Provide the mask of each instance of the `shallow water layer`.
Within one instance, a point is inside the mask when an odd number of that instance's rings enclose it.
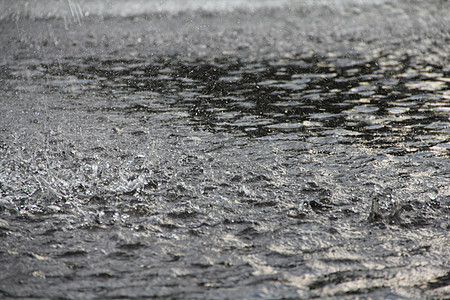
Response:
[[[450,105],[447,25],[435,15],[447,16],[445,2],[440,1],[414,10],[415,2],[380,1],[370,5],[350,0],[338,14],[325,1],[318,6],[268,7],[258,3],[251,12],[227,10],[216,13],[195,10],[127,18],[114,14],[106,19],[72,19],[73,23],[57,16],[29,16],[22,12],[4,17],[1,28],[10,45],[2,44],[0,127],[0,293],[3,298],[152,298],[207,299],[304,298],[388,298],[439,299],[449,297],[450,129]],[[416,36],[407,35],[413,28]]]
[[[241,62],[238,58],[230,57],[208,61],[183,62],[175,58],[166,57],[149,65],[143,60],[75,60],[69,59],[52,64],[41,64],[28,67],[35,77],[45,77],[50,88],[63,88],[75,98],[93,94],[109,101],[96,104],[94,109],[120,112],[148,117],[176,110],[179,116],[188,118],[190,126],[217,132],[241,132],[250,137],[274,137],[283,133],[289,133],[297,139],[323,141],[327,143],[362,143],[372,147],[386,147],[391,155],[401,152],[436,151],[445,156],[450,148],[448,137],[450,132],[449,109],[449,73],[442,66],[431,64],[409,56],[380,53],[380,57],[370,62],[359,57],[333,57],[303,56],[275,61],[261,61]],[[71,84],[67,87],[67,78]]]

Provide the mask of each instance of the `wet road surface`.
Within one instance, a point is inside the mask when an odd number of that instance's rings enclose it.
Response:
[[[260,1],[248,4],[218,2],[217,7],[201,4],[146,6],[137,0],[125,8],[118,3],[102,7],[87,1],[47,4],[36,2],[26,9],[6,0],[1,14],[0,77],[0,297],[5,298],[65,298],[70,299],[135,298],[223,299],[288,298],[346,298],[443,299],[449,297],[450,255],[450,122],[449,5],[447,1],[418,2],[379,1],[369,5],[359,1],[327,2],[296,4],[288,1],[275,5]]]

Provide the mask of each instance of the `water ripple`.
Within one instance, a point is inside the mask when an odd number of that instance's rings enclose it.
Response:
[[[235,59],[222,58],[211,61],[190,62],[166,59],[149,63],[142,59],[122,60],[98,60],[94,58],[82,60],[67,59],[54,64],[37,64],[30,66],[24,71],[13,71],[12,75],[19,77],[23,75],[44,78],[49,86],[63,91],[75,97],[94,92],[107,100],[92,103],[94,108],[130,112],[146,112],[149,116],[178,109],[188,112],[193,125],[203,127],[214,132],[224,131],[233,132],[239,130],[248,136],[261,137],[268,135],[277,135],[281,132],[297,132],[300,136],[307,132],[314,135],[334,129],[340,132],[355,132],[348,141],[377,146],[399,144],[406,140],[420,140],[420,134],[426,134],[433,130],[435,134],[448,136],[448,127],[436,129],[432,124],[448,122],[449,103],[447,93],[449,84],[447,71],[438,66],[419,63],[413,67],[399,67],[397,61],[406,57],[395,58],[391,53],[388,60],[384,57],[371,61],[354,58],[303,56],[295,60],[246,62],[242,63]],[[156,118],[174,118],[174,114],[163,114]],[[435,145],[437,141],[430,141],[429,148]],[[408,130],[412,125],[416,130]]]

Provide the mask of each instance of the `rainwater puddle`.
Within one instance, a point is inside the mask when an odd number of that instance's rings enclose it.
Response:
[[[449,299],[450,162],[450,98],[445,1],[423,4],[419,1],[283,1],[274,4],[269,1],[182,1],[54,1],[5,1],[0,16],[2,38],[0,78],[0,298],[135,299],[310,299],[314,298]]]
[[[411,297],[446,293],[450,196],[449,155],[448,75],[434,65],[426,69],[442,75],[432,78],[422,75],[406,76],[401,63],[395,71],[383,69],[384,56],[377,61],[332,57],[303,57],[296,60],[245,62],[230,58],[191,62],[172,58],[150,63],[140,59],[110,60],[66,58],[54,63],[28,63],[9,72],[7,94],[19,117],[10,122],[14,129],[3,125],[3,135],[14,137],[1,143],[0,237],[4,242],[0,254],[1,266],[0,295],[7,297],[55,297],[69,295],[74,298],[98,297],[241,298],[307,298],[352,295],[383,297],[393,294]]]
[[[399,147],[422,140],[422,135],[433,135],[437,138],[416,148],[408,147],[408,151],[424,151],[447,139],[450,122],[448,112],[450,106],[448,102],[449,76],[439,66],[425,65],[413,66],[418,70],[413,77],[407,75],[410,66],[403,65],[402,61],[409,61],[408,57],[398,57],[398,68],[384,68],[386,57],[381,57],[376,61],[367,61],[360,58],[318,57],[312,56],[293,60],[250,62],[244,63],[235,58],[190,62],[180,61],[175,58],[149,64],[144,60],[99,60],[95,59],[73,60],[67,59],[54,64],[43,64],[27,66],[27,75],[44,77],[49,88],[60,89],[74,98],[94,95],[91,109],[116,111],[122,113],[146,115],[150,118],[163,114],[170,118],[189,118],[188,125],[214,132],[242,133],[248,136],[259,138],[283,133],[296,134],[304,138],[308,136],[327,136],[330,130],[340,130],[342,136],[349,136],[343,143],[359,143],[372,147],[388,148],[394,145]],[[99,102],[95,101],[100,97],[109,100]],[[313,121],[316,126],[305,126]],[[173,110],[185,112],[173,114]],[[428,71],[422,73],[420,68]],[[433,124],[441,124],[438,128]]]

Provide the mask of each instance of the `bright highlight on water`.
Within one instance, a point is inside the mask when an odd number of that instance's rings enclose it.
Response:
[[[368,298],[449,299],[450,129],[449,6],[446,1],[169,1],[0,1],[0,298],[255,299]]]

